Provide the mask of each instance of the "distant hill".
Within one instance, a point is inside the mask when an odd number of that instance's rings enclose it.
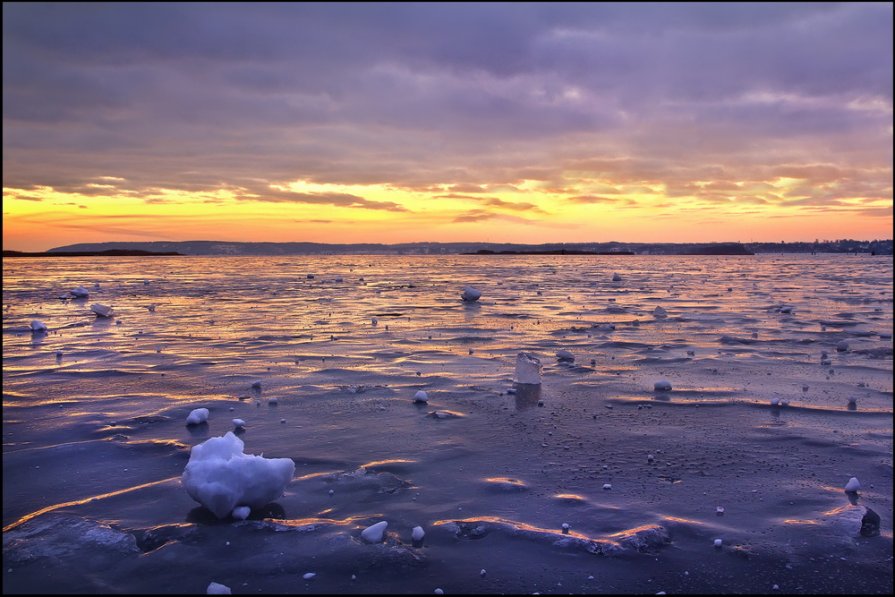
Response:
[[[511,243],[485,243],[477,242],[378,244],[372,243],[350,244],[331,244],[304,242],[275,243],[271,242],[181,241],[81,243],[51,249],[49,253],[72,252],[96,252],[113,250],[142,251],[157,253],[178,253],[184,255],[280,256],[291,255],[352,254],[452,254],[490,252],[541,254],[581,254],[630,252],[635,254],[670,255],[748,255],[756,253],[772,253],[789,252],[804,253],[819,252],[892,254],[892,240],[862,241],[843,240],[812,243],[626,243],[619,242],[521,244]]]
[[[89,256],[93,257],[148,256],[181,256],[181,253],[175,252],[156,252],[134,249],[108,249],[110,250],[90,251],[65,251],[41,252],[24,252],[9,250],[3,250],[3,257],[78,257]]]

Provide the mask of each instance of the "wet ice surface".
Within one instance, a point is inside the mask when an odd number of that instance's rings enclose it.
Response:
[[[10,259],[3,262],[3,581],[6,592],[203,592],[212,580],[241,593],[288,592],[452,593],[713,592],[767,593],[777,583],[782,593],[887,592],[892,582],[892,261],[890,257],[764,256],[750,257],[406,257]],[[297,470],[283,497],[242,521],[220,520],[191,499],[179,481],[193,445],[231,430],[237,416],[247,423],[241,435],[247,453],[294,460]],[[543,385],[513,385],[516,355],[523,350],[541,359]],[[880,537],[859,536],[864,505],[882,516]],[[382,544],[364,543],[360,532],[383,519],[389,523]],[[196,408],[209,408],[208,424],[185,426],[186,416]],[[60,300],[76,285],[91,289],[89,299]],[[113,318],[100,318],[89,310],[92,301],[113,307]],[[861,492],[850,498],[842,489],[852,476],[861,480]],[[464,285],[483,292],[477,303],[459,299]],[[32,319],[44,321],[49,332],[31,334]],[[421,543],[410,538],[416,525],[426,532]],[[562,349],[575,355],[573,363],[555,358]],[[428,404],[412,400],[419,389],[428,393]],[[670,381],[672,391],[655,391],[659,380]]]

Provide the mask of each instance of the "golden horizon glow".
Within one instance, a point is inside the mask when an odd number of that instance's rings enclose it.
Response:
[[[113,183],[124,182],[120,177],[105,176],[87,186],[91,194],[58,191],[49,186],[32,189],[4,188],[3,236],[5,249],[39,251],[76,242],[213,240],[239,242],[397,243],[402,242],[514,242],[532,244],[547,242],[627,242],[810,241],[816,238],[891,238],[892,200],[884,197],[848,197],[821,208],[808,204],[771,203],[767,197],[786,197],[797,191],[803,180],[782,176],[759,182],[698,180],[691,183],[692,194],[669,194],[669,184],[617,183],[607,179],[576,181],[565,185],[561,194],[543,188],[547,183],[525,179],[513,185],[482,186],[480,191],[455,193],[449,183],[419,190],[383,184],[329,184],[298,180],[268,187],[287,198],[273,202],[258,194],[228,187],[199,191],[158,188],[144,193],[122,192]],[[370,205],[389,204],[389,209],[372,209],[361,205],[291,202],[290,195],[301,197],[356,196]],[[724,186],[723,195],[707,197],[713,186]]]

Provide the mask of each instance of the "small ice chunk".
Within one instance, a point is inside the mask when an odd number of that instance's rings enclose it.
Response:
[[[790,305],[784,305],[780,307],[780,312],[786,314],[791,314],[793,311],[794,307]]]
[[[602,488],[605,490],[610,490],[612,489],[612,485],[609,483],[605,483]]]
[[[155,312],[156,310],[156,304],[150,304],[145,307],[147,308],[149,312]]]
[[[416,392],[414,396],[414,403],[428,403],[428,397],[427,392],[421,390]]]
[[[206,590],[206,594],[211,595],[227,595],[231,594],[231,590],[228,586],[215,582],[211,582],[208,586]]]
[[[246,424],[246,423],[243,419],[237,418],[233,418],[232,421],[233,425],[237,428],[244,428]]]
[[[371,325],[375,327],[376,326],[378,325],[378,318],[374,317],[371,320]]]
[[[278,405],[278,398],[274,397],[268,399],[268,404],[269,406],[273,406]]]
[[[281,496],[294,475],[296,465],[291,458],[270,458],[244,453],[244,442],[231,432],[227,432],[223,437],[213,437],[191,448],[190,457],[180,480],[190,496],[220,518],[224,518],[233,511],[236,506],[247,506],[254,509],[261,508]]]
[[[75,298],[87,298],[89,295],[89,291],[82,286],[78,286],[70,291],[71,295]]]
[[[844,489],[847,492],[853,493],[858,491],[861,487],[859,480],[855,477],[851,477]]]
[[[847,400],[848,404],[852,405],[856,405],[857,399],[857,397],[848,397]]]
[[[412,539],[417,542],[422,541],[425,536],[425,531],[421,526],[417,526],[412,529]]]
[[[725,510],[724,507],[720,506],[717,506],[716,509],[716,514],[720,515],[724,514]]]
[[[844,341],[840,341],[836,346],[836,351],[839,352],[846,352],[849,350],[849,346],[848,342]]]
[[[314,279],[315,277],[315,275],[313,274],[307,274],[306,278],[309,279]]]
[[[658,319],[665,318],[667,317],[667,312],[663,307],[659,306],[657,306],[653,311],[652,313],[654,317]]]
[[[316,573],[312,572],[308,572],[303,575],[303,579],[306,580],[311,580],[316,577]]]
[[[718,538],[716,539],[715,539],[713,543],[714,547],[718,548],[722,547],[722,543],[723,543],[722,539]]]
[[[647,457],[647,461],[651,463],[652,462],[654,461],[654,455],[652,454],[648,454]]]
[[[439,595],[443,595],[444,593],[444,592],[441,588],[437,588],[434,590],[434,594]]]
[[[480,572],[480,577],[485,577],[487,573],[485,569],[481,569]]]
[[[541,364],[538,358],[529,353],[521,352],[517,354],[515,373],[516,382],[522,384],[541,384]]]
[[[621,276],[617,273],[613,273],[612,280],[614,282],[618,282],[622,280]]]
[[[772,398],[770,401],[771,406],[779,406],[780,404],[780,399],[778,398]]]
[[[388,525],[388,521],[382,521],[374,524],[363,530],[360,536],[369,543],[381,543]]]
[[[233,509],[231,515],[234,519],[239,520],[244,520],[250,515],[251,509],[246,506],[240,506]]]
[[[672,384],[667,380],[663,379],[658,381],[654,385],[654,391],[672,391]]]
[[[111,307],[103,304],[95,303],[89,308],[98,316],[107,318],[113,316],[113,311]]]
[[[462,300],[466,302],[474,302],[478,301],[482,294],[479,290],[475,288],[470,286],[466,286],[463,291],[461,295]]]
[[[570,351],[564,350],[560,350],[556,352],[556,357],[559,361],[572,362],[574,361],[574,355]]]
[[[562,523],[561,527],[562,529],[563,534],[568,534],[570,529],[570,525],[567,523]]]
[[[262,385],[261,381],[256,381],[251,385],[252,389],[260,390],[262,386]]]
[[[46,333],[48,328],[42,321],[34,319],[30,323],[30,328],[33,333]]]
[[[196,425],[207,422],[209,414],[209,410],[206,408],[198,408],[191,411],[186,420],[186,425]]]

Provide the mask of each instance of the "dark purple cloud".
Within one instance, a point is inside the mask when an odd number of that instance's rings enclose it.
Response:
[[[738,182],[758,183],[778,175],[841,188],[812,190],[783,199],[825,205],[854,191],[855,181],[864,180],[861,197],[891,198],[892,124],[892,4],[627,4],[613,3],[571,4],[38,4],[3,4],[3,185],[27,190],[40,185],[91,195],[103,193],[96,177],[115,176],[125,180],[109,184],[119,192],[149,198],[161,188],[196,192],[241,188],[256,200],[313,203],[398,211],[402,206],[346,193],[293,193],[257,192],[298,178],[320,184],[376,184],[448,194],[498,193],[531,180],[580,204],[613,194],[612,185],[662,186],[670,197],[694,194],[717,204],[738,194],[755,203],[776,201],[752,188],[739,190]],[[535,205],[481,197],[484,210],[457,216],[471,222],[497,210],[534,211]],[[584,183],[588,196],[574,189]]]

